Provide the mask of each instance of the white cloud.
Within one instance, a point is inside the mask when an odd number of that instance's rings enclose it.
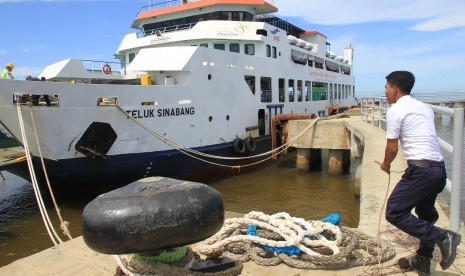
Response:
[[[463,20],[463,14],[465,14],[465,1],[461,0],[430,0],[416,1],[394,0],[371,1],[365,0],[329,0],[325,1],[307,0],[282,0],[275,4],[279,9],[279,15],[291,17],[300,17],[311,23],[326,25],[337,25],[406,20],[413,20],[411,29],[421,31],[432,31],[443,30],[458,27],[465,27],[465,20]]]
[[[26,54],[36,54],[46,52],[47,47],[44,45],[35,45],[33,46],[24,46],[23,49],[23,53]]]

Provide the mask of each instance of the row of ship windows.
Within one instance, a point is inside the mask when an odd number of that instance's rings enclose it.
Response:
[[[303,58],[295,58],[295,52],[293,49],[292,56],[292,60],[296,63],[306,65],[317,68],[335,72],[340,72],[344,74],[350,75],[350,67],[342,65],[341,66],[339,71],[339,65],[332,62],[326,61],[326,66],[322,63],[312,59],[314,57],[306,54]],[[277,58],[278,52],[276,47],[268,44],[266,46],[266,57]],[[253,44],[247,43],[243,45],[243,53],[247,55],[255,55],[255,45]],[[240,53],[240,43],[229,43],[228,48],[230,52]],[[226,51],[226,44],[222,43],[213,43],[213,48],[219,50]],[[135,53],[129,53],[129,63],[131,63],[135,57]],[[198,46],[207,48],[210,46],[206,43],[203,43]],[[334,66],[328,66],[330,65],[336,65]],[[197,46],[196,44],[192,46]],[[303,54],[302,52],[298,54]],[[324,62],[323,60],[320,61]]]
[[[316,101],[325,100],[329,98],[334,99],[349,99],[353,94],[352,90],[355,89],[351,85],[315,82],[290,79],[287,80],[287,86],[285,79],[279,78],[278,83],[279,97],[279,102],[292,102],[296,101],[300,102],[305,101]],[[272,78],[268,77],[260,77],[260,92],[261,102],[272,102]],[[251,92],[255,95],[256,89],[255,85],[256,81],[256,76],[246,75],[244,78]],[[286,89],[287,91],[287,98],[286,95]]]

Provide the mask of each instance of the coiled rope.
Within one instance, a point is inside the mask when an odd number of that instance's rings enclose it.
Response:
[[[24,149],[25,149],[26,158],[33,188],[42,218],[47,231],[51,239],[55,246],[58,244],[63,242],[58,235],[55,230],[52,224],[48,215],[38,183],[33,164],[31,154],[29,150],[29,145],[26,134],[24,125],[24,121],[22,113],[22,106],[18,100],[17,105],[17,109],[18,117]],[[72,239],[68,228],[69,222],[63,220],[52,190],[48,176],[45,166],[41,149],[39,141],[33,113],[31,108],[29,105],[29,109],[33,127],[35,136],[35,139],[39,153],[41,161],[42,167],[46,180],[49,191],[58,217],[60,221],[60,227],[65,235],[70,239]]]
[[[345,227],[340,227],[321,221],[306,221],[302,219],[292,217],[286,213],[279,213],[270,216],[260,212],[250,212],[242,218],[227,219],[219,233],[200,243],[198,247],[199,253],[213,258],[223,255],[245,263],[250,260],[260,265],[270,266],[284,263],[292,267],[300,269],[339,269],[378,263],[387,261],[395,257],[395,251],[386,243],[380,244],[380,241],[365,234],[358,230]],[[301,253],[298,257],[290,256],[286,254],[267,251],[258,245],[277,246],[294,246],[300,249]],[[259,229],[259,236],[246,235],[246,229],[251,224],[257,225]],[[366,251],[370,256],[363,257],[360,251]]]

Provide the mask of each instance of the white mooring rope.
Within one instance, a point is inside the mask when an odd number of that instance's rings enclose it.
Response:
[[[25,151],[26,159],[31,177],[31,181],[34,191],[43,222],[50,237],[55,246],[58,244],[63,242],[57,234],[49,217],[43,199],[38,183],[34,168],[27,138],[24,125],[24,121],[19,101],[18,100],[17,105],[18,118]],[[50,193],[52,199],[55,206],[56,211],[61,223],[61,228],[67,236],[71,239],[72,238],[67,227],[69,223],[63,220],[60,214],[60,211],[56,203],[55,197],[54,197],[48,177],[45,167],[42,154],[39,143],[37,131],[32,111],[30,107],[30,112],[35,135],[35,138],[39,152],[42,164],[42,166]]]
[[[251,156],[237,157],[228,157],[213,155],[194,150],[194,149],[182,146],[158,133],[150,129],[146,126],[140,121],[127,114],[121,106],[115,103],[116,108],[123,113],[125,117],[131,120],[157,139],[162,142],[188,156],[203,162],[214,165],[224,167],[235,169],[239,169],[243,167],[248,167],[256,165],[262,163],[287,150],[288,147],[293,144],[298,140],[320,120],[323,120],[323,118],[318,117],[308,126],[301,132],[292,139],[286,143],[275,149],[273,149],[267,152]],[[215,159],[228,160],[240,160],[263,157],[263,156],[271,155],[269,157],[259,160],[259,161],[242,165],[227,165],[211,161],[198,157],[199,156]],[[324,118],[324,120],[338,118],[342,116],[341,114],[336,115]]]

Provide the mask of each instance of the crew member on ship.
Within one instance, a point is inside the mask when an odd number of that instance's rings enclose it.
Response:
[[[7,63],[5,68],[2,72],[0,76],[0,78],[10,79],[14,79],[14,77],[11,72],[13,70],[14,66],[12,63]]]

